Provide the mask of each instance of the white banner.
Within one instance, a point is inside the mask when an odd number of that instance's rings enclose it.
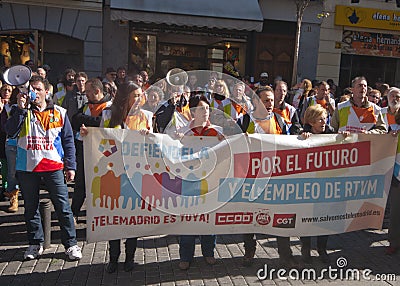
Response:
[[[168,135],[158,134],[141,135],[135,131],[117,129],[89,128],[89,134],[84,140],[85,170],[87,201],[87,241],[91,242],[138,236],[165,234],[200,234],[263,233],[282,236],[300,235],[304,236],[342,233],[367,228],[381,228],[396,155],[397,138],[390,135],[370,135],[354,134],[345,138],[341,135],[313,135],[304,141],[300,136],[278,135],[235,135],[220,141],[215,137],[185,137],[180,140],[173,140]]]

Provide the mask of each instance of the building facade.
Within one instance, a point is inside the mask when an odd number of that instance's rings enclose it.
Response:
[[[177,0],[170,0],[161,2],[153,0],[142,2],[115,0],[107,0],[104,7],[103,36],[104,40],[103,51],[103,62],[105,66],[115,66],[116,62],[115,54],[124,56],[117,63],[122,66],[126,65],[131,72],[145,69],[156,78],[163,77],[171,67],[179,67],[186,70],[209,69],[223,72],[233,75],[248,75],[256,82],[260,73],[265,71],[270,74],[270,81],[279,76],[290,82],[292,73],[296,27],[296,11],[294,1],[290,0],[274,1],[270,0],[198,1],[187,1],[186,7],[179,6]],[[310,3],[305,13],[302,27],[298,79],[307,78],[315,78],[316,74],[317,57],[308,51],[318,51],[320,19],[316,16],[323,8],[321,2]]]
[[[296,29],[296,8],[293,0],[239,0],[219,1],[205,0],[201,1],[187,0],[185,7],[175,0],[158,1],[154,0],[141,1],[127,0],[45,0],[41,1],[23,0],[3,0],[0,9],[0,41],[8,43],[10,52],[7,58],[10,64],[24,63],[28,59],[33,59],[37,65],[46,64],[51,66],[50,80],[54,83],[66,66],[87,72],[91,77],[103,75],[107,67],[125,67],[131,72],[147,69],[153,80],[164,76],[171,67],[179,67],[186,70],[205,69],[221,71],[234,76],[249,76],[256,82],[261,72],[269,72],[271,84],[274,78],[281,77],[291,85]],[[316,15],[326,8],[318,1],[312,1],[304,14],[300,42],[300,50],[297,77],[299,81],[304,78],[325,77],[323,56],[324,49],[319,46],[326,44],[320,38],[321,21]],[[339,74],[328,73],[330,78],[339,79]],[[323,20],[322,25],[326,25],[329,19]]]
[[[131,74],[145,69],[153,79],[164,77],[170,68],[177,67],[187,70],[204,70],[209,69],[227,73],[233,76],[244,75],[250,64],[248,60],[251,54],[247,44],[253,39],[256,32],[262,31],[263,20],[260,8],[257,0],[248,0],[244,6],[242,0],[224,1],[215,1],[207,0],[203,1],[189,0],[185,1],[186,5],[182,5],[177,0],[166,0],[161,2],[156,0],[136,1],[109,0],[105,2],[103,28],[104,43],[103,48],[103,62],[105,66],[125,66]],[[115,54],[122,56],[119,61],[115,58]]]
[[[323,20],[321,27],[317,68],[317,78],[321,79],[332,78],[342,87],[351,86],[351,79],[362,74],[367,78],[369,85],[374,86],[375,82],[379,81],[398,86],[400,81],[400,9],[396,5],[396,1],[372,0],[361,0],[354,4],[349,0],[327,0],[324,5],[324,9],[330,16]]]
[[[13,1],[2,0],[0,7],[0,40],[3,50],[1,54],[5,54],[6,65],[23,64],[29,59],[34,60],[36,65],[47,64],[52,68],[48,78],[55,83],[65,67],[72,67],[77,70],[84,70],[91,76],[96,76],[102,73],[102,0],[88,0],[79,1],[75,0]]]
[[[296,83],[291,83],[295,45],[296,29],[296,21],[297,23],[295,1],[291,0],[282,0],[278,1],[268,0],[260,0],[259,2],[263,14],[264,22],[263,32],[256,34],[256,42],[253,51],[255,55],[254,71],[256,75],[263,71],[269,72],[273,78],[280,76],[290,84],[294,85]],[[316,78],[317,52],[319,47],[320,27],[322,20],[317,16],[324,10],[321,1],[310,2],[310,4],[305,10],[301,27],[299,56],[297,76],[297,83],[306,78],[311,80]]]

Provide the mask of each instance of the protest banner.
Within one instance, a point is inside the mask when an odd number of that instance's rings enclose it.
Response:
[[[324,135],[313,135],[305,140],[298,136],[282,135],[242,134],[227,137],[220,141],[215,137],[184,137],[179,140],[162,134],[141,135],[137,132],[124,129],[89,128],[89,134],[84,140],[85,170],[87,201],[87,240],[91,242],[130,237],[164,234],[204,234],[259,233],[283,236],[306,236],[341,233],[369,228],[381,228],[396,155],[397,138],[390,135],[375,135],[353,134],[345,138],[342,134]]]

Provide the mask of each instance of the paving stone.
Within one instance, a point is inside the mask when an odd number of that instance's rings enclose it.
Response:
[[[178,268],[179,258],[179,236],[173,235],[166,235],[140,238],[135,256],[136,265],[133,271],[128,273],[123,271],[124,252],[122,249],[118,271],[113,274],[106,273],[105,266],[108,260],[108,241],[87,244],[84,240],[84,223],[79,223],[78,228],[83,236],[78,238],[78,245],[82,248],[83,258],[79,261],[66,261],[63,247],[58,239],[53,239],[51,247],[45,251],[41,259],[29,261],[22,261],[24,251],[27,247],[25,238],[4,245],[0,236],[0,286],[13,285],[71,285],[80,286],[87,285],[91,286],[106,285],[133,285],[137,286],[158,285],[164,286],[195,285],[217,286],[226,285],[293,285],[343,285],[347,286],[360,285],[400,285],[400,255],[388,256],[384,255],[384,248],[388,245],[387,238],[387,228],[380,230],[367,230],[329,236],[328,245],[328,252],[331,259],[331,267],[336,267],[336,260],[341,257],[346,258],[348,263],[347,269],[352,268],[360,270],[370,268],[373,274],[386,273],[392,273],[396,275],[397,281],[392,282],[364,281],[338,281],[333,279],[315,280],[280,280],[274,275],[273,279],[259,280],[256,272],[265,265],[269,268],[279,269],[278,261],[279,255],[276,248],[276,238],[268,235],[257,235],[257,248],[253,267],[242,267],[242,258],[244,253],[242,235],[218,235],[215,253],[218,263],[212,267],[206,264],[201,254],[201,247],[198,239],[196,243],[194,260],[189,271],[182,271]],[[328,266],[321,263],[318,258],[318,254],[314,246],[311,252],[313,256],[313,264],[309,266],[319,272]],[[291,237],[291,248],[295,256],[299,258],[301,247],[299,237]],[[58,223],[54,217],[53,230],[57,236],[59,231]],[[9,220],[13,222],[19,218],[23,219],[22,212]],[[15,222],[16,227],[24,227],[24,221]],[[7,214],[0,213],[0,219]]]
[[[2,273],[2,277],[4,275],[15,275],[18,271],[21,266],[22,263],[19,261],[10,261],[3,271]]]
[[[163,282],[162,281],[161,286],[174,286],[177,284],[174,282]]]

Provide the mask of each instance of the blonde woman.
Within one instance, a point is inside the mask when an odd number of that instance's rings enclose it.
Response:
[[[224,104],[227,99],[230,98],[230,92],[228,87],[225,81],[221,79],[216,82],[213,92],[211,96],[212,98],[210,104],[211,108],[215,108],[223,110],[222,109]]]
[[[305,98],[307,98],[309,92],[312,88],[312,84],[310,80],[306,79],[304,79],[301,83],[299,88],[296,92],[293,97],[292,104],[296,109],[301,111],[304,101]]]
[[[328,116],[327,110],[323,107],[319,104],[308,107],[304,115],[304,132],[300,135],[305,139],[309,138],[313,134],[331,134],[335,133],[333,128],[326,123]],[[321,236],[317,236],[317,249],[321,262],[325,263],[329,263],[330,259],[326,251],[328,238],[326,234]],[[311,263],[312,260],[310,252],[311,250],[311,237],[300,237],[302,244],[301,252],[302,254],[302,258],[305,263]]]

